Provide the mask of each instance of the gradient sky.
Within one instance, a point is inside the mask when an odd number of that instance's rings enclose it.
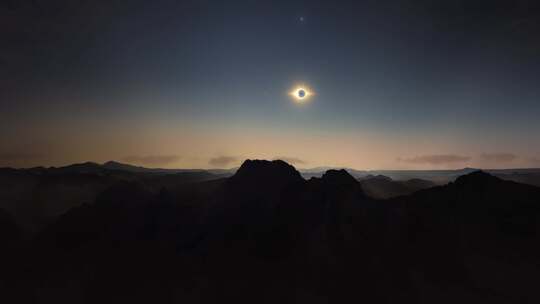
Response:
[[[536,1],[459,0],[447,1],[416,0],[390,1],[179,1],[14,0],[0,3],[0,166],[58,166],[76,162],[117,160],[152,167],[200,168],[235,167],[245,158],[284,158],[298,167],[345,166],[360,169],[431,169],[473,167],[491,168],[540,167],[540,4]],[[296,105],[287,94],[298,83],[308,84],[317,94],[306,104]]]

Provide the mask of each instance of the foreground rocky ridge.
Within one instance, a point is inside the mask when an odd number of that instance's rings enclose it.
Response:
[[[12,302],[39,303],[113,303],[121,302],[144,303],[210,303],[228,301],[244,303],[312,303],[345,302],[392,303],[400,302],[437,303],[535,303],[540,299],[534,283],[540,279],[540,249],[538,239],[540,227],[540,188],[502,180],[482,172],[475,172],[458,178],[454,183],[419,191],[411,195],[380,201],[368,197],[359,182],[344,170],[329,170],[319,178],[303,179],[293,167],[282,161],[247,160],[231,178],[167,184],[158,190],[154,185],[137,180],[123,179],[107,187],[91,202],[74,206],[40,230],[30,240],[20,239],[19,230],[8,213],[0,214],[1,241],[11,248],[3,253],[11,271],[4,272],[0,279],[7,283],[0,292]]]

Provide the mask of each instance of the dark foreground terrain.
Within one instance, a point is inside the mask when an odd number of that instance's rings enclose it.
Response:
[[[411,188],[382,179],[371,181],[377,192],[381,183],[401,196],[377,201],[366,194],[367,184],[354,178],[343,170],[329,170],[322,177],[305,180],[296,169],[282,161],[247,161],[231,176],[195,171],[158,174],[114,166],[87,164],[54,169],[0,170],[0,303],[368,303],[540,303],[540,188],[501,179],[480,171],[469,173],[446,185],[436,186],[413,180]]]

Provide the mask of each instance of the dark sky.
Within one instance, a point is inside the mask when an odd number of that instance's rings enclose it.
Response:
[[[59,165],[88,160],[101,162],[111,159],[159,167],[233,167],[246,158],[284,158],[300,167],[331,165],[370,169],[392,168],[525,167],[540,166],[540,1],[430,1],[426,0],[382,1],[158,1],[14,0],[0,3],[0,166]],[[288,93],[302,83],[315,94],[304,104],[295,103]]]

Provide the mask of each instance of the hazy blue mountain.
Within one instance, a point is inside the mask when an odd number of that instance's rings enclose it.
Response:
[[[359,179],[361,186],[368,196],[378,199],[385,199],[404,195],[408,195],[420,190],[433,187],[437,184],[427,180],[417,179],[413,179],[401,181],[395,181],[388,177],[383,175],[372,176],[374,175],[369,175]]]

